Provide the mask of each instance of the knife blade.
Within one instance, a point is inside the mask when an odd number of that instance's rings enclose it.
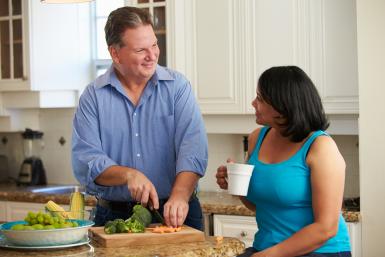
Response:
[[[148,207],[150,211],[154,216],[157,221],[163,225],[165,224],[164,218],[163,217],[159,212],[159,211],[154,208],[153,205],[152,201],[149,201],[148,203]]]

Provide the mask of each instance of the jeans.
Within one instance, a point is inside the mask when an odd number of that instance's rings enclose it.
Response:
[[[186,225],[202,231],[204,230],[203,225],[203,216],[202,211],[199,200],[194,194],[189,201],[189,210],[186,218],[184,224]],[[107,221],[112,220],[119,218],[126,220],[132,215],[132,209],[126,212],[117,211],[105,208],[97,204],[96,208],[95,219],[94,217],[95,226],[103,226]],[[160,200],[160,204],[159,213],[163,215],[163,209],[164,205],[168,200]],[[158,222],[152,214],[152,221],[154,224]]]
[[[351,252],[349,251],[345,252],[331,253],[311,253],[299,256],[297,257],[351,257]],[[245,249],[245,252],[237,256],[238,257],[250,257],[250,256],[258,251],[253,248],[254,247],[250,247]]]

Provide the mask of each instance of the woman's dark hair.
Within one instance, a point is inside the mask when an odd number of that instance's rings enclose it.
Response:
[[[283,121],[280,124],[282,128],[282,135],[288,137],[294,142],[300,142],[308,136],[310,132],[320,130],[326,130],[329,124],[324,111],[321,100],[316,88],[311,80],[303,70],[295,66],[281,66],[277,67],[273,67],[263,72],[258,81],[258,87],[259,93],[264,101],[272,106],[276,111],[280,113]]]
[[[149,12],[144,9],[133,7],[126,6],[117,9],[111,12],[108,17],[104,30],[105,30],[105,36],[108,47],[114,45],[122,46],[124,45],[121,39],[121,35],[124,33],[127,28],[136,28],[140,26],[147,25],[151,25],[153,28],[152,18]]]

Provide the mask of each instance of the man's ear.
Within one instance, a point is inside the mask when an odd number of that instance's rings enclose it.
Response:
[[[118,49],[117,51],[116,47],[112,46],[110,46],[109,45],[108,50],[112,59],[114,63],[118,63],[119,65],[120,61],[118,53]]]

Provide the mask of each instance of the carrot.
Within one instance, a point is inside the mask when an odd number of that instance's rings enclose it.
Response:
[[[176,228],[169,226],[157,226],[151,229],[153,233],[161,233],[159,234],[167,233],[171,233],[181,231],[182,227],[176,227]]]

